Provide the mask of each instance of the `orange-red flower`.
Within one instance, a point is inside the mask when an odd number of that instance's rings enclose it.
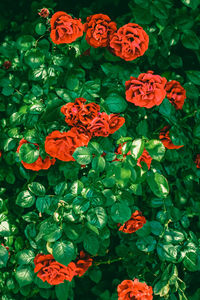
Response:
[[[181,85],[178,81],[173,80],[168,82],[167,83],[165,89],[167,93],[167,97],[171,103],[177,110],[182,109],[183,105],[184,105],[184,101],[186,98],[186,91]]]
[[[45,144],[45,151],[51,156],[63,161],[75,161],[75,160],[72,156],[74,152],[77,147],[86,146],[91,138],[86,134],[77,132],[79,131],[75,127],[68,131],[69,132],[64,132],[62,133],[56,130],[51,133],[46,137]]]
[[[112,134],[116,131],[125,123],[125,119],[124,118],[119,116],[119,114],[111,114],[109,115],[109,119],[108,123],[109,121],[110,134]]]
[[[57,159],[53,158],[52,159],[48,156],[43,160],[41,156],[39,156],[37,160],[35,162],[31,163],[30,164],[23,161],[21,161],[22,165],[25,167],[23,168],[29,169],[33,171],[46,170],[50,168],[51,166],[55,164],[56,160]],[[22,139],[19,144],[19,145],[17,149],[18,154],[19,152],[19,151],[21,147],[24,143],[30,143],[27,140],[23,139]],[[32,144],[34,144],[39,150],[39,145],[35,143]]]
[[[173,144],[169,135],[169,126],[165,126],[160,132],[159,137],[163,144],[167,149],[178,149],[184,146],[185,145],[175,145]]]
[[[200,154],[197,154],[195,161],[196,167],[199,168],[200,168]]]
[[[86,33],[86,37],[85,37],[88,44],[95,48],[102,47],[107,47],[109,43],[109,39],[112,37],[113,33],[117,30],[117,26],[115,22],[112,22],[110,18],[106,15],[102,14],[96,14],[91,16],[87,17],[87,21],[84,25],[84,30]]]
[[[118,300],[152,300],[153,298],[153,290],[151,286],[149,286],[145,283],[139,282],[138,279],[134,279],[134,281],[130,280],[125,280],[120,283],[117,288],[118,296]]]
[[[80,125],[80,126],[84,125],[85,126],[89,125],[92,120],[96,117],[97,117],[98,113],[100,110],[100,106],[97,104],[93,102],[94,103],[84,104],[87,100],[83,98],[76,98],[74,103],[68,103],[65,105],[61,107],[61,113],[63,113],[64,114],[66,118],[65,119],[66,123],[70,126],[75,126]]]
[[[47,18],[49,15],[49,10],[47,8],[43,8],[39,11],[38,15],[39,15],[44,18]]]
[[[141,167],[141,163],[142,161],[146,163],[148,167],[149,170],[151,165],[152,159],[147,150],[145,148],[141,156],[138,158],[137,165]]]
[[[137,106],[149,108],[160,105],[164,99],[166,94],[165,86],[167,81],[166,78],[162,77],[158,75],[153,75],[153,71],[149,71],[146,73],[142,73],[137,77],[139,78],[131,77],[130,76],[130,80],[126,81],[125,85],[126,89],[126,100],[129,102],[133,103]]]
[[[130,219],[127,221],[121,226],[119,225],[121,224],[117,225],[120,226],[119,230],[120,231],[122,231],[126,233],[133,233],[143,227],[143,226],[146,222],[146,220],[145,218],[140,211],[136,210],[132,215]]]
[[[109,136],[110,132],[109,120],[109,116],[104,112],[100,113],[99,112],[98,116],[93,119],[90,124],[88,128],[88,130],[92,132],[94,136],[101,136],[105,137]]]
[[[112,38],[110,40],[110,48],[113,53],[117,56],[118,56],[127,61],[130,61],[135,59],[138,57],[143,55],[148,48],[149,40],[149,38],[147,34],[143,29],[142,27],[137,24],[131,23],[129,23],[119,28],[117,32],[113,34]]]
[[[76,267],[75,263],[71,262],[66,266],[61,264],[57,262],[51,254],[46,255],[42,254],[38,254],[35,258],[34,261],[35,267],[34,272],[38,274],[37,275],[43,282],[47,282],[51,285],[57,285],[64,282],[64,280],[72,281],[73,278],[76,274]]]
[[[75,40],[83,35],[83,24],[82,24],[80,19],[75,19],[71,16],[64,12],[60,11],[55,13],[52,17],[50,21],[51,27],[51,32],[50,36],[54,44],[71,43],[75,41]]]
[[[85,254],[84,251],[80,251],[80,256],[79,254],[80,260],[79,258],[77,262],[76,263],[76,275],[78,275],[80,277],[84,275],[88,269],[92,264],[93,260],[94,259],[90,258],[90,256]]]

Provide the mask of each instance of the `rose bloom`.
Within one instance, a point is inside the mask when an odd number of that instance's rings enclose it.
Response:
[[[50,21],[51,27],[51,32],[50,36],[54,44],[71,43],[75,41],[75,40],[83,35],[83,24],[82,24],[80,19],[75,19],[71,17],[71,16],[64,12],[59,11],[55,13],[52,17]]]
[[[99,114],[99,115],[91,121],[90,125],[88,126],[88,130],[95,136],[100,136],[105,137],[109,136],[110,132],[109,120],[109,116],[104,112],[100,113]]]
[[[47,18],[49,15],[49,10],[47,8],[43,8],[39,11],[38,15],[39,15],[44,18]]]
[[[99,111],[100,111],[100,107],[98,104],[94,103],[90,103],[85,105],[86,99],[79,97],[81,98],[76,98],[74,103],[70,102],[65,105],[61,107],[61,113],[65,115],[65,122],[70,126],[75,126],[79,123],[81,122],[82,124],[87,125],[91,120],[97,116]]]
[[[148,167],[149,170],[151,165],[152,159],[151,157],[145,148],[141,156],[138,158],[137,165],[141,167],[141,163],[142,161],[146,163]]]
[[[119,225],[120,226],[119,231],[122,231],[126,233],[133,233],[138,230],[141,229],[146,222],[146,220],[144,216],[142,216],[142,213],[137,210],[132,214],[131,218],[127,221],[121,226]]]
[[[185,145],[174,145],[171,140],[169,133],[169,126],[165,126],[160,132],[159,137],[164,146],[168,149],[178,149],[184,146]]]
[[[149,286],[145,283],[139,282],[138,279],[134,279],[134,281],[130,280],[125,280],[120,283],[117,288],[118,296],[118,300],[152,300],[153,298],[153,290],[151,286]]]
[[[29,169],[33,171],[46,170],[50,168],[51,166],[55,164],[56,160],[57,159],[53,158],[52,159],[48,156],[43,160],[41,156],[39,156],[37,160],[35,162],[31,163],[30,164],[23,161],[21,161],[21,162],[24,167],[24,168]],[[17,149],[18,154],[19,152],[19,151],[21,147],[24,143],[29,143],[27,140],[23,139],[22,139],[19,144],[18,148]],[[37,149],[39,149],[39,145],[35,143],[33,143],[36,147],[37,145]]]
[[[64,282],[64,280],[72,281],[73,278],[76,274],[76,267],[75,263],[71,262],[70,262],[68,266],[63,265],[55,261],[54,257],[50,254],[46,255],[42,254],[39,254],[35,257],[34,261],[35,267],[34,272],[39,274],[36,275],[44,282],[46,281],[51,285],[57,285]]]
[[[197,154],[195,162],[197,168],[200,168],[200,154]]]
[[[146,73],[142,73],[137,77],[139,78],[131,77],[129,78],[131,79],[125,82],[126,92],[126,100],[129,102],[133,103],[137,106],[149,108],[160,105],[164,99],[166,94],[165,87],[167,81],[166,78],[162,77],[158,75],[153,75],[153,71],[149,71]]]
[[[177,110],[182,109],[183,105],[184,105],[184,101],[186,98],[186,91],[181,85],[178,81],[173,80],[166,83],[165,89],[167,93],[167,97],[171,103]]]
[[[79,133],[77,129],[73,128],[67,132],[62,133],[58,131],[54,131],[47,136],[45,142],[45,151],[50,155],[53,157],[57,158],[62,161],[75,161],[75,160],[72,156],[74,152],[77,147],[86,146],[91,138],[84,133]]]
[[[13,64],[9,61],[5,61],[3,64],[3,66],[5,69],[9,69],[12,65]]]
[[[125,123],[125,119],[124,118],[119,116],[119,114],[111,114],[109,115],[109,119],[108,123],[109,121],[110,134],[112,134],[116,131]]]
[[[110,50],[117,56],[127,61],[131,61],[137,58],[138,57],[143,55],[148,48],[149,40],[149,38],[147,34],[143,29],[142,27],[137,24],[131,23],[129,23],[119,28],[117,32],[113,34],[112,38],[111,38],[109,46],[110,46]]]
[[[89,45],[90,45],[95,48],[102,47],[107,47],[109,43],[109,40],[117,29],[117,27],[116,23],[111,21],[111,20],[107,15],[101,14],[97,14],[87,17],[87,21],[84,25],[84,31],[86,32],[86,36],[85,38]]]
[[[79,119],[82,124],[86,126],[89,125],[92,120],[96,117],[97,117],[100,110],[100,106],[98,104],[94,103],[90,103],[83,106],[82,107],[79,112]]]
[[[88,269],[92,264],[93,260],[89,255],[87,255],[82,251],[80,251],[80,258],[76,263],[76,275],[78,275],[80,277],[84,275]]]

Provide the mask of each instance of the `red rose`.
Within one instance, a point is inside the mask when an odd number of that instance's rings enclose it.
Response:
[[[92,132],[94,136],[101,136],[105,137],[109,136],[110,132],[109,121],[109,117],[104,111],[103,113],[99,113],[99,115],[91,121],[90,126],[89,124],[88,130]]]
[[[195,162],[197,168],[200,168],[200,154],[197,154]]]
[[[3,64],[3,66],[5,69],[9,69],[12,65],[13,64],[9,61],[5,61]]]
[[[117,288],[118,296],[118,300],[152,300],[153,298],[153,290],[151,286],[149,286],[145,283],[139,282],[138,279],[134,279],[134,281],[130,280],[125,280],[119,284]]]
[[[165,88],[167,93],[167,97],[172,104],[177,110],[182,109],[184,102],[184,101],[186,98],[186,90],[182,87],[178,81],[173,80],[168,82],[167,83]]]
[[[162,77],[158,75],[153,75],[153,71],[149,71],[146,73],[142,73],[137,77],[139,78],[131,77],[130,76],[130,80],[126,81],[125,85],[126,89],[126,100],[130,102],[135,104],[137,106],[149,108],[160,105],[164,99],[166,94],[165,87],[167,81],[166,78]]]
[[[84,25],[84,30],[86,33],[86,37],[85,37],[88,44],[95,48],[102,47],[107,47],[109,43],[109,39],[112,37],[113,33],[117,30],[117,26],[115,22],[112,22],[110,18],[106,15],[102,14],[96,14],[91,16],[87,17],[87,21]]]
[[[76,103],[71,103],[71,102],[61,107],[61,113],[65,115],[66,116],[65,121],[69,126],[74,126],[78,123],[79,119],[79,117],[78,113],[79,109],[77,105],[74,104]]]
[[[64,280],[72,281],[73,278],[76,274],[76,267],[75,263],[71,262],[70,262],[68,266],[63,265],[55,261],[54,257],[52,255],[48,254],[48,255],[39,254],[35,257],[34,261],[35,267],[34,272],[39,274],[36,275],[44,282],[46,281],[51,285],[57,285],[64,282]]]
[[[151,157],[145,148],[141,156],[138,158],[137,165],[141,167],[141,163],[142,161],[146,163],[148,167],[149,170],[151,165],[152,159]]]
[[[116,131],[125,123],[125,119],[124,118],[119,116],[119,114],[111,114],[109,115],[109,119],[108,123],[109,121],[110,134],[112,134]]]
[[[146,220],[144,216],[142,216],[142,213],[137,210],[132,214],[132,215],[130,219],[127,221],[121,226],[120,225],[119,231],[122,231],[126,233],[133,233],[143,227],[143,226],[146,222]]]
[[[88,269],[92,264],[93,260],[89,255],[87,255],[82,251],[80,251],[80,258],[76,263],[76,275],[78,275],[80,277],[84,275]]]
[[[178,149],[184,146],[185,145],[175,145],[173,144],[169,135],[169,126],[165,126],[160,132],[159,137],[163,144],[167,149]]]
[[[82,107],[79,112],[79,119],[82,124],[86,126],[90,124],[90,123],[94,118],[98,116],[98,112],[100,111],[100,106],[98,104],[94,103],[89,103],[89,104],[82,106]]]
[[[51,27],[51,32],[50,36],[54,44],[71,43],[75,41],[75,40],[83,35],[83,24],[82,24],[80,19],[75,19],[71,17],[71,16],[64,12],[59,11],[55,13],[52,17],[50,21]]]
[[[38,15],[39,15],[44,18],[47,18],[49,15],[49,10],[47,8],[43,8],[39,11]]]
[[[76,128],[73,128],[67,132],[62,133],[58,131],[54,131],[47,136],[45,142],[45,151],[51,156],[63,161],[75,161],[75,160],[72,156],[76,148],[81,146],[85,146],[89,143],[90,137],[83,133],[79,133]]]
[[[130,61],[135,59],[138,57],[143,55],[148,48],[149,40],[149,38],[147,34],[143,29],[142,27],[137,24],[131,23],[129,23],[118,29],[119,30],[115,33],[114,33],[110,41],[110,48],[113,53],[117,56],[118,56],[127,61]]]
[[[43,160],[41,156],[39,156],[37,160],[35,162],[31,163],[30,164],[23,161],[21,161],[21,162],[24,167],[24,168],[29,169],[33,171],[46,170],[50,168],[51,166],[55,164],[56,160],[55,158],[50,159],[50,157],[48,156]],[[18,154],[19,152],[19,151],[21,147],[24,143],[30,143],[24,139],[22,139],[19,144],[18,148],[17,149]],[[34,143],[31,144],[34,144],[39,150],[39,145]]]
[[[99,111],[100,111],[100,107],[98,104],[94,103],[90,103],[86,105],[84,104],[87,100],[83,98],[76,98],[74,103],[68,103],[65,105],[61,107],[61,113],[62,113],[66,116],[65,121],[69,126],[75,126],[80,122],[85,125],[87,125],[91,120],[97,116]]]

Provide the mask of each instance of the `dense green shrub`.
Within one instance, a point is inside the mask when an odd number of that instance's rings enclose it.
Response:
[[[0,21],[0,29],[3,41],[0,47],[0,87],[1,91],[0,114],[0,240],[0,287],[2,300],[25,299],[103,299],[117,299],[117,286],[124,280],[138,279],[153,287],[153,299],[186,300],[196,300],[200,298],[199,280],[200,260],[199,239],[200,219],[200,200],[199,193],[200,163],[196,158],[200,151],[200,122],[199,93],[200,79],[199,60],[200,41],[198,35],[200,20],[199,0],[168,1],[132,0],[128,2],[107,0],[82,4],[78,1],[69,5],[63,1],[19,2],[19,6],[15,3],[6,10],[6,2],[2,4],[2,17]],[[120,27],[128,23],[138,23],[149,36],[149,46],[144,55],[133,60],[126,61],[114,55],[107,47],[101,48],[90,47],[85,39],[85,34],[69,44],[54,44],[50,38],[50,19],[55,11],[64,11],[85,22],[88,16],[99,13],[106,14]],[[61,108],[81,97],[87,99],[87,103],[96,103],[106,115],[117,114],[117,118],[125,119],[125,124],[108,136],[93,136],[89,143],[79,145],[73,154],[74,161],[64,161],[55,155],[56,161],[48,159],[48,170],[32,171],[20,161],[29,165],[47,157],[46,137],[54,131],[68,132],[73,125],[66,124]],[[186,98],[182,109],[176,110],[167,97],[157,106],[145,108],[126,101],[125,84],[131,76],[136,77],[150,70],[168,81],[177,80],[186,91]],[[66,266],[73,261],[77,263],[80,251],[85,251],[93,262],[85,275],[57,285],[51,285],[41,280],[34,271],[34,258],[38,253],[53,254],[56,261]],[[128,221],[137,209],[146,218],[140,229],[130,234],[120,231],[119,225]],[[166,149],[158,136],[165,125],[169,127],[172,144],[184,146],[176,149]],[[137,163],[145,148],[152,159],[149,166],[142,161],[140,167]],[[37,10],[47,6],[51,15],[47,18],[40,17]],[[24,144],[16,151],[22,138],[29,142]]]

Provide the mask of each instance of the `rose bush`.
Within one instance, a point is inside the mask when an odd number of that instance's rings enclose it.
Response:
[[[109,0],[84,4],[78,1],[69,7],[63,0],[59,5],[54,1],[31,2],[31,7],[27,8],[28,2],[20,0],[20,6],[13,2],[8,13],[7,4],[1,3],[2,16],[0,26],[3,42],[0,47],[0,90],[1,94],[0,113],[0,286],[2,300],[27,299],[35,300],[42,299],[74,300],[79,299],[119,300],[138,299],[199,300],[199,275],[200,266],[199,233],[200,127],[199,123],[200,113],[198,100],[200,76],[198,68],[200,43],[197,30],[199,26],[199,14],[198,1],[175,1],[167,0],[157,1],[129,0],[127,8],[125,2]]]

